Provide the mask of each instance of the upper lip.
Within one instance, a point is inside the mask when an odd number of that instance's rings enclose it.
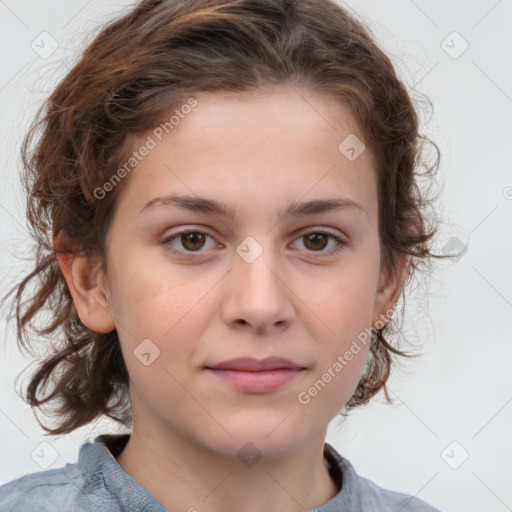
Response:
[[[260,371],[280,369],[303,369],[303,367],[287,359],[278,357],[269,357],[262,360],[259,360],[251,358],[238,358],[225,361],[212,366],[208,366],[209,369],[226,369],[244,371]]]

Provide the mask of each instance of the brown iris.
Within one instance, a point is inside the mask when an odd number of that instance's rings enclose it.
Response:
[[[204,244],[206,235],[204,233],[194,232],[189,233],[181,234],[181,241],[184,247],[188,250],[192,251],[200,249]]]
[[[306,235],[303,237],[306,241],[305,246],[310,249],[321,249],[325,248],[326,245],[329,237],[327,235],[320,233],[312,233],[308,235]],[[325,243],[321,244],[323,246],[319,247],[317,246],[319,245],[315,245],[318,241],[323,239]],[[308,245],[309,241],[313,243],[313,247],[309,247]]]

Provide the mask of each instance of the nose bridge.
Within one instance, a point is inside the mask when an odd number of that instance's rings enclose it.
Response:
[[[230,274],[230,295],[227,299],[229,306],[227,310],[231,321],[239,322],[242,320],[260,329],[289,319],[292,311],[286,287],[280,274],[280,264],[275,257],[272,246],[263,246],[253,237],[248,237],[237,246],[232,270]]]
[[[279,281],[273,268],[278,264],[275,259],[272,247],[269,241],[264,245],[256,240],[253,236],[248,236],[236,247],[235,269],[236,279],[240,279],[240,285],[250,287],[254,291],[266,293],[270,293],[274,295],[279,293]]]

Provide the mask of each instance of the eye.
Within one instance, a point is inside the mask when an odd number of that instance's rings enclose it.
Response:
[[[304,245],[308,251],[325,253],[334,254],[343,249],[348,244],[343,239],[331,233],[320,230],[316,230],[301,235],[298,240],[303,240],[305,241]],[[324,250],[329,244],[329,239],[335,242],[334,250]]]
[[[205,245],[207,237],[213,239],[213,237],[207,233],[199,230],[190,229],[181,231],[170,236],[163,240],[162,244],[168,246],[171,251],[176,253],[199,252],[203,252],[205,251],[200,251]],[[184,249],[179,248],[177,249],[173,244],[176,240]],[[211,247],[215,247],[218,244],[214,243]]]
[[[218,245],[209,233],[195,229],[183,230],[168,237],[161,242],[168,247],[170,251],[179,254],[195,253],[206,252],[201,250],[206,246],[207,237],[213,241],[210,248],[218,247]],[[315,230],[301,235],[297,240],[304,240],[305,251],[334,254],[343,249],[347,244],[343,239],[331,233],[320,230]],[[333,241],[334,248],[330,251],[325,249],[329,244],[329,240]],[[176,244],[180,244],[181,248],[176,248]]]

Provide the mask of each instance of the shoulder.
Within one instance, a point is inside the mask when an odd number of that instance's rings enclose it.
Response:
[[[383,488],[372,481],[368,479],[358,475],[362,491],[369,502],[376,505],[378,504],[382,512],[395,512],[399,511],[416,512],[442,512],[425,501],[415,496]]]
[[[386,489],[378,485],[372,481],[358,474],[350,462],[336,451],[332,446],[325,443],[325,453],[331,466],[338,466],[341,473],[341,489],[338,495],[327,504],[332,508],[327,507],[324,511],[344,510],[371,510],[377,512],[442,512],[420,498],[404,493]]]
[[[67,464],[66,467],[27,474],[0,486],[0,510],[5,511],[26,511],[30,510],[49,511],[66,510],[67,506],[82,485],[82,476],[77,464]]]
[[[147,499],[145,491],[136,484],[118,465],[112,454],[126,443],[128,436],[100,435],[93,443],[85,442],[80,447],[77,463],[69,463],[59,468],[27,474],[0,486],[0,511],[5,512],[104,512],[108,510],[112,512],[128,509],[139,510],[135,507],[130,508],[135,500],[143,501]],[[131,488],[131,495],[127,495]]]
[[[106,494],[101,469],[101,458],[102,452],[98,445],[84,443],[80,448],[79,459],[77,463],[67,463],[64,467],[31,473],[25,475],[0,486],[0,511],[5,512],[26,512],[30,511],[47,512],[86,512],[101,512],[118,509],[104,505],[111,505],[109,498]]]

